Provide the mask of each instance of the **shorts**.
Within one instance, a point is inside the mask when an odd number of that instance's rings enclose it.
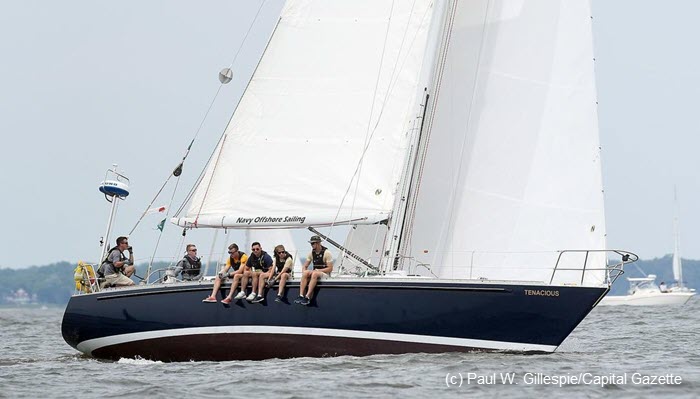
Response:
[[[284,274],[286,274],[288,275],[288,279],[293,279],[293,271],[290,270],[283,273],[279,272],[276,272],[275,276],[277,276],[277,278],[282,278],[280,277]]]
[[[251,267],[250,270],[251,272],[260,273],[266,273],[271,269],[269,268],[265,269],[261,268],[257,268]]]
[[[324,280],[330,278],[330,277],[327,273],[323,272],[318,272],[322,275],[319,278],[320,280]],[[318,270],[314,270],[315,273]]]
[[[105,275],[105,281],[106,285],[119,286],[125,286],[134,284],[133,280],[120,273],[115,274]]]

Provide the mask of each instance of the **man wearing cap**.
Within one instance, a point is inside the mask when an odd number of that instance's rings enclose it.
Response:
[[[321,238],[317,235],[313,235],[308,242],[312,245],[312,250],[309,254],[302,268],[303,272],[300,287],[300,296],[294,302],[308,307],[313,296],[314,290],[318,280],[328,278],[333,270],[332,255],[328,249],[321,245]],[[313,263],[313,270],[307,270],[308,266]]]

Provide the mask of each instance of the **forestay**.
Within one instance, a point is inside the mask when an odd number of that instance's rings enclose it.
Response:
[[[433,103],[428,116],[412,189],[418,196],[410,205],[400,253],[406,267],[427,274],[426,267],[441,278],[479,278],[549,282],[559,249],[605,249],[605,230],[593,58],[590,4],[585,1],[475,1],[450,2],[448,21],[443,37],[443,61],[438,67],[437,83],[432,92]],[[586,260],[588,269],[605,268],[606,260],[602,254],[565,253],[558,268],[579,268],[577,272],[557,272],[554,283],[581,284],[581,270]],[[603,284],[604,270],[586,273],[585,285]]]
[[[386,219],[391,210],[405,157],[408,137],[419,109],[419,81],[432,9],[431,1],[357,0],[353,1],[297,0],[288,1],[262,58],[193,197],[185,217],[173,221],[180,225],[203,227],[256,228],[321,226],[336,223],[372,223]]]

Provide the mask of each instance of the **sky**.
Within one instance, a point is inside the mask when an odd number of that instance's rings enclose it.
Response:
[[[3,223],[0,235],[5,248],[0,267],[24,267],[61,261],[96,260],[111,208],[97,188],[113,163],[130,178],[131,195],[119,206],[112,239],[128,232],[182,157],[191,140],[196,137],[172,205],[178,207],[218,140],[276,21],[283,0],[106,2],[87,1],[11,0],[0,2],[0,131],[3,153],[0,157],[0,180]],[[592,6],[608,247],[629,250],[646,259],[663,256],[673,250],[674,185],[678,193],[682,253],[685,258],[700,259],[700,211],[699,158],[696,154],[700,141],[697,103],[700,89],[700,54],[695,49],[700,29],[694,18],[700,13],[700,2],[685,0],[594,0]],[[161,215],[148,215],[130,238],[138,259],[145,260],[154,253]],[[168,223],[156,254],[157,258],[179,257],[182,230]],[[185,241],[199,243],[208,254],[214,233],[203,229],[188,232]],[[228,243],[243,240],[240,232],[218,232],[214,246],[219,253]],[[219,90],[218,72],[231,65],[235,80]],[[170,185],[155,206],[168,205],[173,192]]]

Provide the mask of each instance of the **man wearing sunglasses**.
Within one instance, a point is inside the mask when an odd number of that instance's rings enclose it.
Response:
[[[130,277],[135,273],[133,250],[128,241],[127,237],[121,236],[116,239],[116,246],[110,249],[107,256],[104,260],[97,272],[99,276],[105,279],[101,284],[101,288],[108,286],[129,286],[134,284]],[[124,250],[129,252],[128,259],[124,254]]]
[[[252,293],[245,299],[250,302],[257,303],[264,301],[263,293],[262,289],[258,290],[259,287],[264,287],[265,278],[271,278],[274,272],[272,257],[264,251],[263,251],[259,242],[254,242],[251,247],[252,253],[246,264],[250,268],[252,279]]]
[[[213,303],[217,302],[216,295],[222,283],[229,278],[233,278],[234,281],[231,288],[232,288],[231,293],[234,292],[244,274],[247,273],[247,277],[250,277],[250,272],[246,270],[245,264],[248,258],[248,255],[241,251],[236,243],[232,243],[228,248],[229,257],[224,268],[217,276],[215,280],[212,293],[202,301],[208,303]],[[228,295],[222,302],[226,304],[230,304],[232,295]]]
[[[234,300],[239,300],[244,298],[248,301],[252,301],[258,297],[256,291],[258,283],[258,277],[263,270],[268,271],[272,265],[272,258],[264,251],[263,251],[259,242],[254,242],[251,247],[252,252],[245,264],[245,270],[242,274],[234,276],[234,280],[229,295],[221,302],[227,304]],[[246,297],[245,294],[249,276],[253,278],[251,294]],[[238,281],[240,281],[240,291],[234,298],[233,295],[236,290]]]
[[[176,266],[176,275],[182,273],[182,279],[186,281],[194,281],[200,279],[201,267],[201,259],[197,255],[197,247],[193,244],[188,244],[186,247],[186,252],[182,260],[180,260]]]
[[[332,255],[328,249],[321,245],[321,238],[317,235],[313,235],[309,241],[311,245],[312,249],[305,262],[302,268],[303,273],[300,285],[300,295],[294,302],[308,307],[313,296],[315,288],[319,279],[325,279],[329,277],[333,269]],[[307,270],[308,266],[313,262],[313,270]]]
[[[280,244],[275,247],[274,258],[274,267],[276,274],[275,278],[269,281],[269,287],[271,288],[276,280],[279,280],[279,284],[278,293],[275,302],[282,302],[285,290],[286,281],[292,278],[294,263],[292,256],[286,251],[284,246]]]

